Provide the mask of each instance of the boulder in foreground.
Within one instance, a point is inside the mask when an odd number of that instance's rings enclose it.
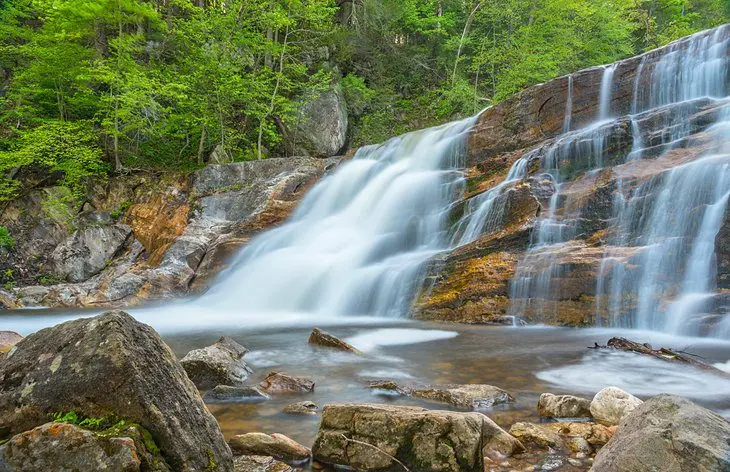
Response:
[[[591,418],[590,401],[586,399],[571,395],[556,395],[549,393],[542,393],[539,399],[537,407],[538,413],[541,417],[558,418]]]
[[[245,362],[242,357],[249,351],[230,337],[224,336],[217,340],[213,345],[200,349],[190,351],[180,362],[188,376],[199,389],[204,390],[212,389],[219,385],[238,386],[242,385],[252,371]]]
[[[524,450],[522,444],[481,413],[426,410],[422,408],[369,404],[333,404],[324,406],[320,427],[313,448],[314,458],[320,462],[343,465],[362,470],[403,470],[403,465],[414,471],[426,472],[435,471],[484,471],[485,457],[503,458]]]
[[[711,411],[697,405],[690,401],[680,397],[669,395],[659,395],[648,400],[636,408],[622,420],[613,437],[603,448],[596,457],[592,472],[645,472],[650,471],[673,472],[725,472],[730,470],[730,422]]]
[[[96,317],[74,320],[35,333],[22,340],[0,364],[0,433],[5,439],[44,424],[53,413],[74,411],[80,416],[96,418],[116,417],[140,424],[149,431],[164,458],[173,470],[184,472],[207,470],[213,463],[218,471],[232,471],[232,456],[215,419],[208,411],[198,393],[171,351],[152,328],[137,321],[123,311],[112,311]]]
[[[642,403],[640,399],[624,391],[617,387],[611,386],[603,389],[596,394],[590,404],[590,412],[596,421],[607,426],[611,426],[618,425],[620,421],[634,409]]]

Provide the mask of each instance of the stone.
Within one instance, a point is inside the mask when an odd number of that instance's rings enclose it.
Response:
[[[309,338],[308,343],[314,345],[326,347],[357,354],[361,354],[360,351],[348,343],[318,328],[314,328]]]
[[[148,430],[164,458],[173,470],[184,472],[204,470],[214,462],[220,471],[232,471],[232,456],[215,419],[206,408],[194,385],[189,379],[171,351],[152,328],[137,321],[126,313],[117,310],[95,317],[74,320],[31,334],[16,345],[14,350],[0,362],[0,440],[44,424],[53,413],[73,411],[84,417],[102,418],[113,416],[138,424]]]
[[[287,464],[279,461],[272,457],[264,456],[252,456],[238,456],[234,457],[234,472],[294,472],[293,468]]]
[[[546,423],[540,426],[566,437],[579,437],[583,439],[592,446],[601,446],[607,443],[615,432],[612,428],[600,424],[588,422],[556,422],[554,423]]]
[[[285,373],[273,371],[259,384],[259,388],[264,392],[268,394],[295,393],[309,393],[314,391],[315,383],[309,379],[291,376]]]
[[[246,455],[269,456],[285,461],[296,462],[305,461],[309,459],[311,455],[311,450],[282,434],[276,433],[270,435],[263,433],[256,432],[235,436],[229,440],[229,445],[234,454],[239,455]]]
[[[14,346],[23,339],[23,336],[13,331],[0,331],[0,354],[7,352]]]
[[[509,430],[509,434],[510,434],[519,440],[524,444],[532,443],[545,448],[553,448],[557,447],[563,443],[561,437],[557,434],[550,430],[529,422],[519,422],[512,425]]]
[[[137,472],[143,469],[135,441],[128,437],[112,437],[100,436],[71,424],[47,423],[13,437],[0,447],[0,470],[10,472],[64,471],[79,472],[109,470],[123,472]],[[169,470],[163,464],[153,470]]]
[[[309,415],[316,414],[318,410],[317,404],[311,401],[303,401],[301,402],[293,403],[286,406],[283,410],[284,413],[293,414],[298,414]]]
[[[590,401],[586,399],[571,395],[556,395],[549,393],[542,393],[538,401],[537,410],[539,415],[543,417],[554,418],[591,418],[590,405]]]
[[[624,391],[617,387],[611,386],[603,389],[596,394],[590,404],[590,412],[597,422],[609,426],[618,425],[621,419],[642,403],[640,399]]]
[[[347,109],[342,91],[339,86],[318,95],[313,99],[306,102],[300,108],[293,132],[293,144],[295,152],[299,151],[317,157],[329,157],[337,155],[344,149],[346,143],[348,126]]]
[[[199,389],[204,390],[211,389],[219,385],[241,386],[252,372],[242,357],[249,351],[230,337],[224,336],[217,340],[213,345],[200,349],[193,350],[186,354],[180,362],[188,376]]]
[[[226,150],[222,144],[218,144],[213,150],[210,154],[208,159],[208,163],[218,165],[224,164],[228,164],[233,162],[232,158]]]
[[[661,395],[651,398],[637,407],[621,420],[615,434],[596,456],[592,472],[639,472],[650,471],[673,472],[724,472],[730,470],[730,422],[713,412],[683,398],[671,395]]]
[[[218,385],[206,393],[204,397],[205,401],[220,402],[261,402],[270,399],[270,396],[260,390],[256,387],[248,386],[238,386]]]
[[[591,445],[587,442],[587,440],[580,436],[572,436],[567,439],[566,444],[572,452],[577,453],[590,454],[593,449]]]
[[[513,397],[508,393],[500,388],[484,384],[445,384],[443,385],[430,385],[424,388],[401,388],[405,393],[410,396],[452,405],[459,408],[473,409],[490,408],[495,405],[510,403],[514,401]]]
[[[132,231],[131,226],[115,224],[108,226],[91,226],[82,230],[78,230],[70,237],[53,251],[53,256],[56,274],[72,282],[82,282],[97,274],[109,264],[112,258],[121,250]]]
[[[503,430],[485,415],[477,412],[458,412],[431,410],[415,407],[369,404],[331,404],[324,407],[320,427],[312,449],[315,460],[324,463],[343,465],[362,470],[403,470],[398,461],[411,470],[420,472],[443,471],[483,471],[486,457],[502,460],[525,449],[521,443]]]

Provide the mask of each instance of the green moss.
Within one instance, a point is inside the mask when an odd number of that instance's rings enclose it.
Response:
[[[210,448],[206,448],[205,452],[207,457],[209,461],[207,466],[205,470],[208,472],[211,472],[217,470],[217,466],[214,460],[214,455],[211,449]]]
[[[112,212],[111,213],[111,217],[116,220],[126,213],[126,212],[133,203],[133,202],[129,200],[125,200],[127,201],[122,202],[118,208]]]

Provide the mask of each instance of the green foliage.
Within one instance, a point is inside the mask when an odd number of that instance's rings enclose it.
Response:
[[[133,202],[129,200],[125,200],[127,201],[122,202],[119,207],[115,210],[111,212],[111,217],[116,220],[117,219],[121,217],[129,208],[133,203]]]
[[[12,250],[15,246],[15,242],[13,238],[8,229],[4,226],[0,226],[0,248],[7,250]]]

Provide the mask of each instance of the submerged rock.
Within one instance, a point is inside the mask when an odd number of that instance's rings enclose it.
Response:
[[[314,328],[309,338],[308,343],[311,344],[326,347],[357,354],[361,354],[360,351],[348,343],[318,328]]]
[[[249,455],[247,456],[238,456],[234,458],[234,472],[294,472],[293,468],[287,464],[279,461],[272,457],[264,456],[257,456]]]
[[[134,440],[128,437],[111,437],[101,436],[70,424],[48,423],[13,437],[0,447],[0,471],[9,472],[69,471],[70,472],[97,471],[108,470],[118,472],[137,472],[142,470],[142,462]],[[167,471],[165,464],[156,464],[155,468],[144,468],[148,470]]]
[[[188,376],[199,389],[204,390],[211,389],[219,385],[237,386],[242,384],[252,371],[242,358],[248,350],[230,337],[222,337],[212,345],[204,348],[191,351],[180,361]]]
[[[404,465],[414,471],[426,472],[437,471],[483,471],[486,457],[504,458],[523,450],[522,444],[481,413],[426,410],[422,408],[371,404],[334,404],[324,406],[320,427],[312,450],[315,459],[324,463],[337,464],[365,470],[402,470]]]
[[[724,472],[730,470],[730,422],[711,411],[701,407],[688,400],[673,395],[659,395],[638,406],[622,420],[614,436],[597,455],[592,471],[597,472],[640,472],[651,471],[674,472]]]
[[[538,401],[537,410],[539,415],[543,417],[556,418],[576,418],[591,417],[590,405],[591,403],[589,400],[571,395],[556,395],[549,393],[542,393]]]
[[[269,400],[270,396],[255,387],[249,386],[238,386],[218,385],[210,391],[206,392],[204,399],[207,401],[234,402],[259,402]]]
[[[382,390],[395,392],[399,394],[428,400],[451,405],[460,408],[471,409],[490,408],[495,405],[511,403],[515,400],[509,393],[497,387],[485,384],[438,384],[422,386],[400,385],[392,380],[378,380],[369,383],[368,388],[374,390]]]
[[[315,383],[309,379],[291,376],[281,372],[272,371],[259,385],[259,388],[266,393],[270,394],[289,393],[308,393],[314,391]]]
[[[596,394],[590,404],[590,412],[597,422],[609,426],[618,425],[621,419],[642,403],[640,399],[616,387],[611,386],[603,389]]]
[[[316,414],[318,410],[317,404],[311,401],[303,401],[287,405],[287,406],[283,409],[284,413],[293,414],[300,414],[309,415]]]
[[[263,433],[249,433],[235,436],[228,442],[234,454],[239,455],[270,456],[279,459],[292,462],[306,461],[310,458],[311,452],[309,449],[286,436],[282,434],[276,433],[270,435]]]
[[[152,328],[137,321],[123,311],[112,311],[96,317],[74,320],[32,334],[16,345],[12,353],[0,362],[0,440],[46,423],[50,414],[72,411],[85,417],[102,418],[111,416],[137,423],[147,429],[171,468],[183,472],[204,470],[213,462],[220,471],[232,471],[232,456],[215,419],[206,408],[195,387],[189,379],[171,351]]]

